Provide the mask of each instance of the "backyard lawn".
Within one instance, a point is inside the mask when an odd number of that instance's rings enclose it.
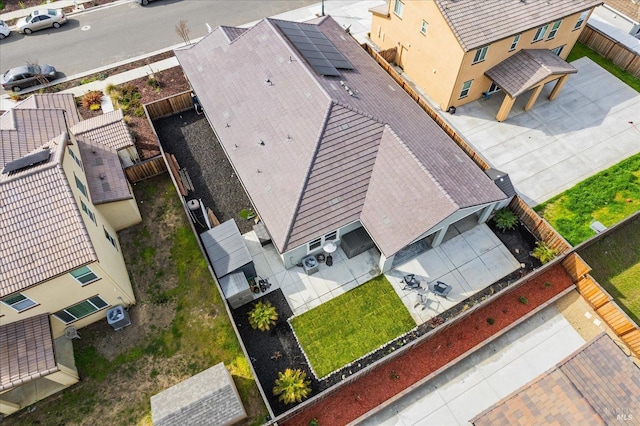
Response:
[[[640,215],[636,219],[579,252],[580,256],[593,268],[591,274],[617,302],[636,324],[640,324]]]
[[[589,58],[637,91],[640,92],[640,79],[637,78],[632,74],[613,63],[612,61],[600,55],[580,42],[577,42],[574,46],[567,58],[568,63],[585,56]]]
[[[637,154],[583,181],[566,191],[535,207],[536,211],[550,223],[571,245],[576,245],[596,234],[589,226],[593,220],[597,220],[606,226],[610,226],[640,210],[640,154]]]
[[[417,326],[411,316],[383,274],[364,284],[291,320],[292,325],[302,348],[305,352],[316,375],[321,378],[363,356]]]
[[[81,339],[74,341],[76,364],[81,377],[80,383],[37,404],[37,409],[31,413],[24,411],[5,419],[6,424],[84,424],[89,425],[112,424],[151,424],[150,396],[222,361],[230,371],[250,419],[244,424],[263,424],[268,414],[239,344],[221,298],[190,228],[176,192],[168,175],[164,175],[137,184],[134,188],[144,222],[119,233],[120,243],[138,302],[129,309],[133,325],[115,333],[103,320],[80,330]]]

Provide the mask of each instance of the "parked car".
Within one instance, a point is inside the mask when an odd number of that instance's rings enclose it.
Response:
[[[42,9],[40,10],[36,10],[25,17],[18,20],[16,26],[20,33],[30,34],[35,31],[51,27],[58,28],[63,24],[67,22],[67,18],[62,10],[56,9]]]
[[[7,24],[2,20],[0,20],[0,40],[4,39],[5,37],[9,36],[10,32],[10,30]]]
[[[13,68],[5,72],[0,78],[0,84],[3,89],[18,92],[23,88],[44,83],[45,82],[55,79],[57,72],[53,66],[45,64],[42,65],[31,64]]]

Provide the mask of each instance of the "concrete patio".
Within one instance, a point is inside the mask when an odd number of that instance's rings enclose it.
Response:
[[[423,253],[390,271],[386,276],[417,324],[421,324],[521,267],[520,264],[489,228],[485,223],[450,238],[437,247]],[[333,255],[333,265],[329,267],[324,263],[320,263],[319,272],[308,276],[301,266],[286,270],[272,243],[262,247],[253,231],[243,235],[259,277],[268,279],[271,285],[268,291],[281,289],[295,315],[299,315],[352,289],[378,275],[379,253],[374,248],[348,260],[340,247]],[[434,301],[428,308],[416,307],[418,290],[403,290],[402,278],[408,273],[412,273],[428,282],[439,280],[451,285],[453,289],[446,299],[429,294]],[[254,294],[255,300],[264,293]]]

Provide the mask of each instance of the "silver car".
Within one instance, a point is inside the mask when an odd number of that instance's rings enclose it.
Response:
[[[7,24],[2,20],[0,20],[0,40],[4,39],[5,37],[9,36],[10,32],[10,30]]]
[[[58,28],[63,24],[67,22],[67,18],[62,10],[56,9],[42,9],[40,10],[36,10],[25,17],[18,20],[16,24],[18,31],[27,35],[35,31],[51,27]]]
[[[56,78],[57,72],[53,66],[45,64],[41,65],[34,64],[30,64],[10,69],[0,76],[0,84],[3,89],[18,92],[23,88],[45,83]]]

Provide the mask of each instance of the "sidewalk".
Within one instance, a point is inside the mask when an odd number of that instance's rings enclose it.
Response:
[[[371,25],[371,14],[367,11],[372,7],[384,3],[384,0],[325,0],[325,15],[330,15],[345,28],[349,28],[350,33],[361,43],[365,42]],[[159,62],[111,76],[104,80],[96,81],[62,91],[62,93],[72,93],[76,98],[89,91],[102,91],[110,84],[118,85],[150,74],[178,66],[178,60],[174,57]],[[184,46],[184,42],[153,52],[95,69],[54,81],[53,85],[99,73],[113,67],[133,62]],[[312,5],[292,10],[272,17],[272,18],[295,21],[305,21],[315,18],[321,14],[321,2]],[[7,92],[0,97],[0,111],[6,111],[14,106],[15,102],[10,99],[10,94]],[[8,15],[15,17],[26,16],[33,7],[0,15],[0,19],[6,20]],[[74,1],[66,0],[49,3],[48,7],[60,8],[74,5]],[[37,92],[42,86],[35,86],[30,88],[21,90],[20,94]],[[122,0],[101,7],[130,2],[135,0]],[[110,112],[110,106],[108,102],[103,107],[105,112]],[[242,25],[242,27],[249,27],[254,25],[257,21]],[[192,43],[197,43],[201,38],[192,40]],[[79,0],[78,3],[86,2],[91,0]]]

